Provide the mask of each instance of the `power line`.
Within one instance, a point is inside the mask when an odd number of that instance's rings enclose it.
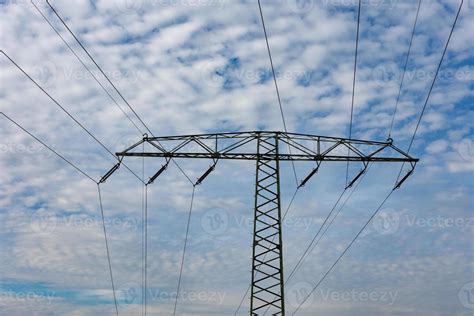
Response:
[[[304,264],[305,260],[309,255],[315,248],[319,243],[319,242],[324,236],[331,225],[339,213],[350,199],[368,172],[371,166],[370,164],[366,172],[365,172],[357,183],[354,188],[338,210],[335,215],[326,227],[324,231],[320,234],[325,225],[333,213],[339,203],[346,192],[348,188],[347,187],[343,190],[338,198],[332,207],[329,213],[326,217],[319,229],[299,259],[297,263],[288,276],[285,281],[285,284],[287,284],[300,268]],[[316,237],[318,239],[315,243]]]
[[[146,240],[145,233],[145,228],[146,224],[145,223],[146,219],[145,212],[146,214],[145,207],[146,209],[145,200],[145,191],[148,185],[144,184],[142,190],[142,229],[141,233],[142,243],[141,253],[142,259],[142,286],[141,291],[142,289],[142,315],[145,315],[145,304],[146,298],[145,300],[146,295],[145,276],[145,238]],[[145,179],[145,157],[143,157],[142,162],[142,178]],[[144,153],[145,146],[145,142],[142,145],[142,150]]]
[[[110,253],[109,251],[107,234],[106,229],[104,213],[101,194],[100,185],[100,183],[97,183],[98,193],[99,197],[99,201],[101,213],[103,227],[105,242],[107,255],[109,271],[110,273],[111,285],[112,287],[115,306],[116,314],[118,316],[119,314],[118,310],[118,306],[116,297],[114,281],[111,263]]]
[[[175,301],[173,315],[176,315],[177,305],[179,297],[183,269],[186,251],[187,249],[187,244],[190,226],[191,217],[192,213],[194,199],[196,186],[194,185],[193,187],[190,205],[187,222],[187,226],[186,231],[182,257],[178,281]]]
[[[323,222],[319,229],[302,255],[299,259],[296,265],[287,277],[286,282],[284,283],[289,283],[288,282],[297,271],[302,263],[304,262],[305,257],[309,254],[311,246],[312,246],[316,239],[319,235],[326,223],[328,221],[336,207],[337,206],[347,190],[348,189],[344,189],[338,198]]]
[[[53,97],[40,85],[27,73],[25,72],[23,68],[18,65],[13,59],[2,50],[0,50],[0,54],[1,53],[18,69],[32,82],[51,100],[64,112],[91,137],[115,159],[120,161],[116,155],[110,150],[99,140],[82,124],[68,111]],[[137,179],[143,183],[144,181],[129,168],[126,164],[122,162],[122,163]]]
[[[0,114],[4,116],[4,117],[23,131],[53,153],[64,161],[83,175],[92,181],[97,184],[99,182],[95,180],[91,177],[91,176],[77,166],[69,160],[41,140],[13,119],[1,111]]]
[[[417,133],[419,127],[424,114],[431,95],[433,88],[435,84],[441,67],[448,47],[453,33],[460,14],[463,4],[464,0],[461,0],[456,16],[454,21],[448,38],[443,51],[442,56],[439,63],[434,77],[427,96],[417,123],[414,133],[410,142],[410,144],[407,151],[409,152],[410,151]]]
[[[144,219],[145,217],[144,226],[144,295],[144,315],[146,316],[147,314],[147,289],[148,261],[148,208],[148,186],[146,183],[145,188],[145,206]]]
[[[340,213],[352,196],[357,190],[359,186],[364,178],[368,173],[372,164],[368,167],[366,174],[365,172],[362,176],[361,175],[360,181],[358,181],[354,188],[349,194],[337,211],[322,233],[316,241],[311,247],[312,248],[308,251],[308,255],[317,247],[320,241],[324,236]],[[300,265],[299,267],[295,266],[294,273],[292,271],[293,275],[294,275],[304,262],[304,258],[303,261]],[[289,278],[285,281],[288,282],[290,278]]]
[[[393,188],[379,206],[366,223],[338,258],[330,268],[323,276],[317,284],[299,305],[293,314],[294,315],[314,292],[331,272],[338,263],[351,247],[359,237],[364,230],[378,213],[383,206],[393,193],[396,190]],[[458,10],[442,55],[440,62],[439,62],[435,76],[431,85],[416,127],[411,140],[410,144],[408,148],[408,152],[409,152],[413,143],[422,118],[423,116],[433,88],[445,55],[456,24],[460,14],[463,4],[464,0],[461,0]],[[398,178],[399,178],[403,168],[403,165],[399,172]]]
[[[54,27],[50,21],[42,12],[32,0],[31,2],[35,8],[40,14],[47,23],[59,37],[76,58],[99,85],[112,101],[120,110],[125,116],[133,125],[142,136],[144,134],[138,127],[132,119],[118,103],[94,74],[81,58],[77,54],[55,27]]]
[[[84,171],[71,162],[52,148],[22,126],[13,119],[1,111],[0,114],[30,136],[49,150],[59,157],[68,164],[78,171],[87,178],[96,184],[97,184],[98,190],[101,213],[105,241],[108,261],[109,270],[115,305],[116,312],[117,316],[118,316],[118,309],[116,297],[115,293],[115,289],[112,270],[109,250],[108,245],[108,241],[106,231],[104,214],[103,210],[101,194],[100,189],[100,183],[95,180]]]
[[[393,193],[395,189],[392,189],[369,219],[349,244],[338,258],[329,269],[312,289],[310,292],[298,306],[292,315],[295,315],[301,307],[314,292],[320,285],[330,273],[338,263],[351,247],[362,233],[372,220],[378,213],[383,206],[392,194]]]
[[[50,3],[49,0],[46,0],[46,2],[53,12],[58,18],[71,35],[80,46],[97,68],[117,93],[123,101],[133,113],[149,133],[154,137],[153,133],[148,127],[138,114],[123,95],[114,84],[88,51],[73,31],[72,31],[64,20]],[[174,159],[172,159],[173,163],[177,166],[180,171],[187,179],[191,184],[194,184],[190,178]]]
[[[407,53],[405,61],[404,68],[401,79],[398,93],[394,110],[391,123],[390,126],[388,137],[390,139],[391,135],[398,106],[404,81],[406,71],[409,59],[411,52],[412,45],[415,33],[417,23],[421,6],[422,0],[419,0],[415,19],[408,50]]]
[[[278,85],[276,77],[276,73],[274,67],[271,51],[265,24],[264,17],[260,0],[258,0],[258,3],[261,20],[265,38],[268,54],[271,67],[272,71],[275,88],[279,105],[282,120],[285,132],[287,133],[287,128],[281,99]],[[296,183],[296,186],[298,186],[298,179],[295,166],[294,161],[291,161],[294,175]],[[288,148],[291,155],[291,148],[288,144]]]
[[[354,110],[355,90],[356,84],[357,62],[358,57],[359,35],[360,26],[361,6],[361,0],[359,0],[358,9],[357,29],[356,36],[355,56],[354,60],[353,75],[352,94],[351,103],[350,122],[349,129],[349,139],[353,138],[352,137],[353,114]],[[349,161],[347,162],[346,171],[346,186],[348,183],[349,175]],[[348,156],[349,154],[349,148],[348,150]]]
[[[435,84],[446,53],[453,33],[463,6],[464,0],[461,0],[460,4],[458,8],[457,13],[452,26],[447,40],[440,60],[436,70],[435,75],[432,82],[426,98],[421,112],[419,117],[413,134],[408,147],[407,152],[408,153],[410,152],[420,125],[421,121],[423,117],[433,89]],[[397,178],[397,183],[401,175],[405,163],[403,163]]]
[[[141,118],[117,88],[102,69],[81,42],[74,33],[69,27],[64,20],[50,3],[49,0],[46,0],[46,2],[53,12],[58,18],[65,27],[74,38],[95,65],[106,79],[133,113],[151,135],[154,135]]]

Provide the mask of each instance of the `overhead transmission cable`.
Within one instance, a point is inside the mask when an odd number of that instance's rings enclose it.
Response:
[[[359,37],[360,26],[361,8],[361,1],[363,0],[359,0],[358,7],[357,28],[356,35],[355,52],[353,72],[352,92],[351,105],[350,117],[349,132],[349,139],[353,138],[352,137],[353,117],[354,110],[355,90],[356,86],[357,64],[358,57]],[[348,184],[349,178],[349,161],[347,162],[346,171],[346,185]],[[348,147],[348,156],[349,154],[350,149]]]
[[[194,199],[195,195],[196,185],[193,185],[193,189],[192,192],[190,205],[188,214],[186,230],[182,256],[181,260],[180,269],[177,286],[176,295],[174,306],[173,315],[175,316],[176,314],[177,306],[179,298],[181,285],[183,269],[185,258],[187,247],[188,238],[189,234],[191,217],[193,208]]]
[[[146,316],[147,315],[148,291],[148,184],[145,184],[145,202],[144,207],[145,205],[144,212],[144,287],[144,300],[143,304],[144,306],[144,315]]]
[[[338,216],[340,212],[344,207],[362,181],[362,180],[366,175],[370,169],[372,165],[371,163],[368,167],[367,172],[362,176],[361,181],[358,182],[355,187],[351,192],[340,208],[338,210],[321,235],[316,242],[312,245],[312,249],[308,252],[312,252],[318,244],[319,242],[331,226],[334,221]],[[416,26],[416,22],[418,18],[420,6],[421,5],[418,5],[418,9],[416,14],[415,23],[414,28],[413,26],[412,38],[410,42],[410,46],[408,50],[407,59],[408,60],[412,43],[414,31]],[[291,276],[298,268],[298,263],[297,265],[288,278],[287,281],[288,283],[288,280]],[[393,114],[392,121],[393,123],[393,119],[395,116],[395,112]],[[405,70],[406,68],[406,62],[405,64]],[[420,0],[419,4],[421,3],[421,0]],[[401,84],[400,87],[402,86]],[[390,139],[390,134],[389,137]]]
[[[265,38],[267,50],[271,67],[273,78],[274,83],[277,97],[281,116],[285,133],[288,133],[284,112],[281,99],[278,85],[274,66],[270,47],[266,28],[265,23],[264,17],[260,0],[258,0],[258,3],[261,20]],[[295,165],[293,160],[291,160],[292,166],[293,171],[297,187],[299,184]],[[291,156],[291,147],[288,143],[288,149]]]
[[[82,124],[53,97],[40,85],[27,73],[26,73],[22,67],[21,67],[11,58],[2,50],[0,50],[0,54],[1,53],[18,69],[32,82],[51,100],[59,107],[78,125],[91,137],[115,159],[120,161],[118,157],[109,149],[95,136]],[[141,182],[144,181],[123,162],[122,163],[126,168],[128,170]]]
[[[396,189],[392,189],[369,219],[366,223],[353,239],[338,258],[329,269],[312,289],[298,306],[292,315],[295,315],[308,299],[326,278],[338,263],[351,247],[362,233],[383,206],[395,190]]]
[[[108,240],[105,223],[105,219],[100,188],[100,181],[95,180],[88,174],[58,152],[44,142],[13,119],[4,113],[0,112],[4,117],[23,131],[46,148],[64,161],[87,178],[96,184],[98,189],[99,201],[100,208],[105,241],[108,264],[113,295],[116,314],[118,316],[118,306],[116,297],[115,286],[112,269],[110,253],[108,245]]]
[[[144,183],[142,190],[142,251],[142,315],[146,315],[147,291],[147,269],[148,235],[148,184]],[[142,176],[145,180],[145,156],[142,159]],[[145,152],[145,142],[142,145],[142,152]]]
[[[53,12],[61,22],[75,40],[101,73],[108,82],[127,106],[137,118],[140,122],[151,135],[155,137],[153,133],[134,109],[120,91],[110,79],[109,77],[103,70],[96,61],[83,44],[75,34],[69,27],[65,21],[57,11],[51,4],[48,0],[46,2]],[[190,178],[174,159],[170,159],[191,184],[194,184]]]
[[[34,139],[46,148],[64,161],[83,175],[87,178],[94,182],[95,184],[99,183],[83,170],[66,158],[61,154],[48,145],[17,122],[6,114],[2,112],[0,112],[1,116],[2,115],[8,120],[19,128],[24,132]]]
[[[50,0],[46,0],[46,2],[53,12],[58,18],[64,26],[73,37],[87,55],[110,84],[125,103],[141,123],[152,136],[153,134],[151,131],[141,118],[121,93],[107,75],[98,64],[85,47],[75,34],[69,27],[62,17],[59,14],[49,1]]]
[[[106,229],[104,212],[100,187],[101,183],[97,183],[98,192],[99,196],[99,201],[101,213],[102,222],[104,234],[106,248],[108,263],[109,270],[111,282],[113,293],[115,307],[116,315],[118,316],[119,314],[115,288],[113,275],[111,262],[111,258],[108,243],[107,233]]]
[[[398,93],[394,110],[389,130],[388,137],[390,140],[393,127],[394,123],[400,98],[407,68],[408,63],[411,52],[412,45],[414,37],[418,19],[422,0],[419,0],[415,19],[409,44],[408,50],[406,56],[404,67],[402,75],[400,82]]]
[[[362,181],[358,182],[355,188],[336,213],[335,215],[326,227],[325,229],[318,240],[314,243],[315,239],[319,233],[319,230],[312,242],[313,243],[312,248],[310,251],[308,247],[306,251],[312,252],[318,244],[319,242],[331,226],[334,221],[337,217],[345,205],[357,188],[361,182]],[[414,28],[413,26],[412,38],[410,42],[410,45],[407,56],[407,60],[409,59],[408,58],[412,43],[414,31],[416,26],[416,22],[418,18],[420,6],[421,5],[418,5],[418,9],[416,14],[415,23]],[[294,269],[289,276],[287,280],[287,282],[296,271],[297,271],[301,261],[302,261],[303,257],[301,257]],[[370,164],[367,171],[369,170],[372,165],[373,164]],[[365,177],[366,173],[362,176],[361,180]],[[395,116],[395,112],[394,111],[393,116],[394,117]],[[326,219],[323,225],[325,224],[327,219]],[[405,64],[405,70],[406,68],[406,62]],[[421,0],[420,0],[419,4],[421,3]],[[392,117],[392,121],[393,123],[393,119]],[[336,204],[337,206],[337,201]]]
[[[326,226],[321,234],[319,233],[327,221],[331,214],[326,218],[323,224],[320,229],[315,235],[313,239],[303,254],[299,259],[297,264],[291,272],[286,281],[287,284],[289,281],[301,267],[304,263],[307,257],[318,245],[320,241],[324,236],[340,213],[352,196],[357,190],[362,181],[368,173],[372,165],[371,163],[367,168],[367,172],[362,175],[360,179],[356,184],[353,190],[352,190],[333,216],[331,220]],[[342,194],[336,202],[331,212],[332,213],[333,211],[339,203],[343,195]],[[343,193],[346,191],[345,189]]]
[[[51,28],[58,36],[62,41],[91,76],[112,101],[120,110],[124,115],[128,119],[141,135],[145,134],[142,131],[131,118],[128,114],[118,103],[115,99],[98,79],[95,75],[78,54],[74,50],[71,46],[64,38],[57,29],[53,26],[51,22],[43,13],[38,7],[33,0],[31,2],[35,8]]]
[[[340,212],[351,198],[353,194],[358,188],[369,171],[372,164],[369,164],[366,172],[364,172],[340,207],[327,226],[326,224],[329,219],[345,194],[349,188],[347,187],[343,190],[334,204],[318,230],[309,244],[303,253],[298,260],[297,263],[285,280],[284,284],[288,284],[290,280],[302,266],[309,255],[316,247],[324,236]],[[268,311],[268,307],[264,314],[265,316]],[[324,231],[321,230],[325,227]]]
[[[393,193],[396,189],[394,187],[388,194],[368,220],[349,244],[334,263],[327,271],[301,303],[299,304],[297,308],[293,313],[293,315],[296,314],[301,307],[314,292],[322,283],[348,251],[377,214]],[[435,83],[450,41],[459,17],[463,4],[464,0],[461,0],[459,7],[448,38],[441,58],[427,96],[416,127],[411,140],[408,151],[410,150],[416,136],[417,131],[422,118],[424,114],[433,88]]]
[[[463,6],[464,0],[461,0],[453,23],[447,40],[445,44],[441,58],[439,62],[436,70],[435,75],[431,84],[421,112],[416,125],[414,132],[412,136],[407,150],[407,154],[411,153],[410,152],[416,136],[421,122],[426,110],[431,94],[435,84],[438,77],[439,72],[443,62],[451,39],[461,11]],[[403,163],[398,176],[397,181],[400,177],[405,163]]]

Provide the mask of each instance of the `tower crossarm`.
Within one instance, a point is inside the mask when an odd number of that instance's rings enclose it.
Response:
[[[146,137],[123,151],[115,153],[119,157],[148,157],[179,158],[194,158],[220,160],[220,159],[255,160],[262,158],[269,160],[292,161],[348,161],[375,162],[402,162],[415,164],[418,160],[395,146],[391,140],[383,142],[293,133],[279,132],[254,131],[250,132],[202,134],[190,135],[155,137]],[[276,137],[280,143],[280,151],[276,153],[257,153],[257,142],[260,137]],[[150,144],[144,152],[141,146],[144,143]]]

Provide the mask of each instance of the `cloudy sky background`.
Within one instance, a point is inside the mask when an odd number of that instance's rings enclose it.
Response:
[[[474,2],[466,1],[412,151],[421,161],[413,177],[390,199],[378,217],[297,315],[472,315],[474,307],[473,208],[472,174],[474,170],[473,114],[474,88],[473,56]],[[255,130],[283,130],[256,1],[244,0],[163,1],[157,0],[51,1],[155,135]],[[114,311],[96,186],[0,116],[0,315],[114,315]],[[357,1],[295,1],[277,0],[262,3],[289,131],[347,137],[350,118]],[[255,166],[249,162],[222,162],[196,193],[178,315],[234,315],[250,280],[252,216]],[[28,0],[0,1],[1,48],[113,152],[124,149],[142,136],[92,78]],[[354,137],[384,141],[387,137],[415,15],[417,2],[408,0],[362,1],[358,72],[354,110]],[[115,160],[81,129],[2,55],[0,59],[0,109],[96,179],[113,166]],[[174,165],[149,188],[149,314],[170,315],[172,311],[192,187]],[[123,167],[102,188],[112,263],[121,315],[140,315],[142,184]],[[392,136],[397,146],[406,150],[459,5],[458,0],[423,1]],[[286,288],[288,313],[294,311],[304,294],[318,281],[393,186],[399,165],[374,165],[314,251]],[[345,186],[345,164],[326,164],[312,181],[297,194],[284,227],[285,269],[291,270]],[[133,116],[42,0],[35,2],[129,116]],[[282,170],[283,207],[287,205],[296,187],[290,165],[285,164]],[[210,161],[180,161],[180,165],[194,180],[206,170]],[[148,177],[164,162],[154,158],[145,162]],[[143,174],[141,159],[128,159],[127,164],[138,174]],[[297,166],[298,177],[303,178],[312,167],[311,163]],[[238,315],[249,314],[247,298]]]

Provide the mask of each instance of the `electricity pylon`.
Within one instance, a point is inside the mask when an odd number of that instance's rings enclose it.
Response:
[[[363,169],[346,185],[350,187],[366,172],[369,162],[396,162],[409,163],[412,169],[395,185],[396,189],[411,175],[418,160],[394,146],[391,138],[385,142],[371,141],[281,132],[255,131],[251,132],[222,133],[160,137],[150,137],[146,135],[139,141],[123,151],[116,153],[121,162],[124,157],[160,157],[165,159],[165,163],[149,180],[148,185],[165,171],[170,161],[177,158],[209,159],[214,162],[204,174],[196,181],[196,185],[200,184],[215,168],[218,161],[223,159],[246,160],[256,161],[256,177],[252,267],[250,316],[261,315],[267,308],[270,315],[285,315],[282,240],[282,224],[280,190],[280,161],[315,161],[315,167],[298,186],[303,186],[316,174],[322,162],[360,162]],[[119,168],[119,163],[103,177],[103,181]],[[143,151],[141,144],[150,144],[153,151]]]

